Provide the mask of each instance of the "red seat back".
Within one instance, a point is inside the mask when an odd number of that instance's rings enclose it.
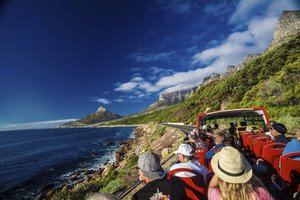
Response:
[[[249,145],[249,149],[252,153],[254,149],[253,148],[253,141],[256,137],[260,137],[257,135],[252,135],[247,138],[247,144]]]
[[[263,157],[262,156],[263,147],[267,144],[272,143],[275,141],[270,138],[266,136],[267,137],[258,137],[254,138],[253,143],[253,150],[256,157],[257,158]]]
[[[241,134],[243,146],[245,149],[249,149],[249,146],[247,142],[248,137],[252,136],[251,135],[249,132],[244,132]]]
[[[271,143],[264,146],[263,149],[262,158],[274,167],[279,174],[279,161],[280,157],[282,154],[283,150],[286,145],[287,144],[282,143],[278,143],[274,142],[275,143]]]
[[[292,158],[299,157],[300,157],[300,152],[294,152],[296,153],[291,153],[284,155],[280,157],[280,175],[281,177],[288,185],[289,186],[295,189],[297,189],[298,193],[300,190],[300,181],[299,177],[300,171],[300,160],[296,160]]]
[[[195,155],[203,157],[205,157],[205,155],[208,150],[206,148],[198,147],[196,149]]]
[[[196,154],[195,156],[194,154],[194,157],[201,165],[206,166],[206,161],[205,156],[201,156]]]
[[[178,177],[182,182],[186,193],[187,199],[192,200],[203,200],[207,199],[206,196],[207,187],[205,184],[204,179],[202,174],[196,171],[190,169],[184,168],[179,168],[168,172],[167,174],[167,178],[168,180],[172,178],[170,177],[174,177],[177,172],[189,172],[195,175],[192,177]]]

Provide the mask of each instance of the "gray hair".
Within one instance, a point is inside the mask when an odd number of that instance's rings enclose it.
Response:
[[[97,192],[99,193],[94,193],[87,197],[86,200],[120,200],[119,198],[114,195],[107,193],[103,193]]]

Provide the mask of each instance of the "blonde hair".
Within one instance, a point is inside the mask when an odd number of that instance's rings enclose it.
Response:
[[[257,178],[258,177],[253,176],[252,177],[248,182],[244,183],[232,183],[226,182],[222,180],[219,177],[218,181],[221,194],[222,200],[235,200],[239,199],[246,200],[251,200],[253,196],[257,196],[257,194],[255,190],[256,187],[264,187],[263,183]]]

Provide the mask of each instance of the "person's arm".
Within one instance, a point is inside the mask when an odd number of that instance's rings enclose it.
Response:
[[[218,179],[217,175],[214,175],[211,180],[209,184],[209,189],[211,187],[216,188],[214,187],[218,187]]]

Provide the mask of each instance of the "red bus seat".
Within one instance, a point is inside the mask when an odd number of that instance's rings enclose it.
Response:
[[[272,165],[277,172],[278,174],[279,172],[279,164],[280,156],[281,156],[285,146],[287,145],[283,143],[278,143],[274,142],[274,143],[267,144],[267,145],[263,147],[263,149],[262,158],[266,161],[271,165]]]
[[[168,172],[167,175],[167,179],[169,180],[173,177],[179,178],[182,182],[186,193],[187,199],[192,200],[205,200],[207,199],[206,194],[207,189],[207,185],[206,185],[202,174],[196,171],[190,169],[184,168],[179,168]],[[196,176],[190,177],[178,177],[174,175],[178,172],[189,172],[195,175]]]
[[[272,143],[275,141],[270,138],[266,136],[267,137],[261,136],[263,137],[258,137],[254,138],[253,143],[253,150],[256,157],[257,158],[263,157],[262,156],[263,147],[267,144]]]
[[[294,152],[296,153],[291,153],[284,155],[283,154],[280,158],[280,175],[283,180],[287,183],[288,187],[290,187],[299,192],[300,192],[300,177],[299,179],[300,171],[300,160],[296,160],[292,158],[299,157],[300,157],[300,152]]]
[[[208,166],[206,166],[206,161],[205,156],[201,156],[196,154],[195,156],[194,154],[194,158],[202,165],[207,167],[208,169]]]
[[[249,149],[249,146],[247,142],[248,137],[252,136],[251,135],[251,133],[247,132],[244,133],[240,136],[242,136],[242,140],[243,146],[245,150]]]
[[[247,144],[249,145],[249,149],[252,153],[254,151],[253,146],[253,141],[256,137],[260,137],[257,135],[252,135],[247,138]]]
[[[196,149],[195,155],[203,157],[205,157],[205,155],[208,150],[206,148],[198,147]]]

